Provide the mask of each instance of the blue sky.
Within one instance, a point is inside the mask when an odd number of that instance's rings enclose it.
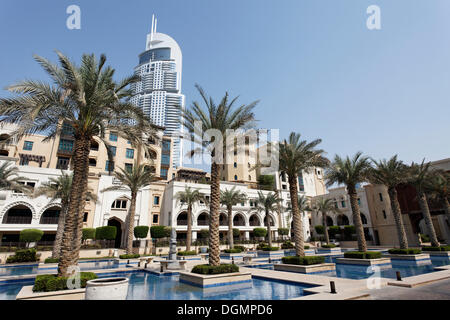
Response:
[[[146,35],[150,29],[152,12],[158,17],[158,31],[171,35],[179,44],[183,52],[183,90],[188,105],[199,98],[193,84],[198,83],[218,101],[227,89],[233,96],[240,95],[240,103],[261,99],[255,113],[261,128],[279,128],[281,137],[285,137],[292,131],[300,132],[305,139],[323,138],[322,146],[330,156],[353,154],[359,150],[376,158],[385,158],[397,153],[405,162],[450,158],[450,94],[450,1],[444,0],[281,0],[207,0],[121,1],[105,0],[87,1],[43,0],[39,1],[1,0],[0,5],[0,96],[8,95],[3,87],[22,79],[48,79],[32,57],[35,53],[55,60],[54,48],[77,60],[85,53],[106,54],[109,62],[117,71],[118,78],[131,74],[145,45]],[[66,8],[73,3],[81,7],[81,30],[66,29]],[[382,30],[371,31],[366,28],[367,7],[373,4],[380,6]]]

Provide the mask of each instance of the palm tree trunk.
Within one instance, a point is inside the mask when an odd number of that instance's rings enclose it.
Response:
[[[297,190],[298,186],[297,179],[297,175],[293,176],[288,176],[289,184],[289,188],[291,200],[291,204],[293,215],[294,238],[296,254],[298,256],[303,257],[305,256],[304,245],[303,220],[302,219],[301,214],[298,207],[298,195]]]
[[[190,251],[191,246],[192,232],[192,206],[193,205],[189,204],[187,209],[187,226],[186,245],[186,251]]]
[[[128,216],[129,216],[128,222],[127,237],[127,254],[132,254],[133,248],[134,228],[134,219],[135,215],[136,201],[137,193],[135,192],[131,192],[131,202]]]
[[[395,187],[393,187],[388,189],[389,197],[390,197],[391,207],[396,225],[397,233],[399,241],[400,247],[402,249],[408,249],[408,243],[402,217],[401,209],[398,200],[398,196]]]
[[[211,182],[210,193],[211,199],[210,206],[209,229],[209,264],[212,266],[216,266],[220,265],[220,252],[219,229],[219,219],[220,197],[220,180],[221,166],[214,161],[211,165]]]
[[[62,203],[60,213],[58,220],[57,232],[55,238],[55,240],[52,253],[52,258],[57,259],[60,257],[61,245],[63,235],[64,231],[64,226],[65,218],[67,207],[67,203]]]
[[[427,200],[427,195],[423,192],[418,192],[419,204],[426,224],[428,229],[432,247],[433,246],[437,247],[441,246],[437,238],[435,230],[433,225],[431,216]]]
[[[64,231],[61,244],[61,253],[58,268],[58,276],[69,276],[68,271],[69,266],[78,264],[79,252],[81,245],[81,231],[79,221],[81,215],[81,223],[83,217],[82,213],[84,210],[88,181],[90,138],[83,137],[75,140],[73,155],[72,159],[74,164],[72,186],[70,194],[68,207],[65,218]],[[80,242],[74,241],[74,237],[77,240],[79,235]]]
[[[360,214],[360,209],[357,200],[357,195],[356,190],[354,186],[348,186],[348,192],[350,199],[351,209],[352,207],[353,221],[356,229],[358,244],[358,250],[362,252],[368,251],[367,250],[367,246],[362,222]]]
[[[326,216],[327,218],[326,213],[322,213],[322,217],[324,229],[324,233],[326,244],[329,244],[330,243],[328,231],[327,226],[328,228],[326,218]]]
[[[227,206],[228,216],[228,235],[229,249],[231,249],[234,247],[233,230],[233,221],[232,210],[232,206],[230,205],[231,206]]]
[[[266,210],[266,221],[268,233],[268,241],[269,247],[272,247],[272,236],[271,231],[270,216],[269,211]]]

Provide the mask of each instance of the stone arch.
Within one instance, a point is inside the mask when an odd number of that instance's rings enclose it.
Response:
[[[2,212],[1,219],[2,223],[21,223],[19,222],[6,222],[9,221],[18,221],[20,220],[10,218],[8,214],[10,210],[15,208],[20,209],[24,207],[31,212],[28,220],[28,214],[24,214],[24,219],[19,219],[25,221],[24,224],[31,224],[33,219],[35,219],[37,215],[35,210],[33,206],[26,202],[22,201],[17,201],[5,206]]]
[[[349,219],[348,219],[347,215],[343,214],[341,214],[337,216],[337,225],[340,226],[350,225]]]
[[[271,227],[275,227],[276,225],[276,219],[273,215],[273,214],[270,213],[268,217],[270,219],[269,222],[270,220],[270,225]],[[265,227],[267,223],[266,222],[266,218],[267,218],[265,214],[264,216],[264,225]]]
[[[240,212],[239,212],[235,214],[233,218],[233,226],[245,226],[246,224],[246,222],[245,215]]]
[[[250,215],[249,220],[249,225],[252,226],[261,226],[261,221],[262,221],[260,217],[257,213],[254,213]]]
[[[197,221],[197,225],[200,226],[208,226],[209,224],[209,212],[207,211],[201,211],[197,216],[195,220]]]
[[[37,217],[37,214],[35,208],[30,204],[24,201],[16,201],[5,206],[2,210],[0,214],[0,220],[2,219],[4,215],[8,212],[8,210],[16,206],[21,205],[28,207],[31,210],[33,219]]]
[[[219,214],[219,226],[227,226],[228,224],[228,214],[226,212],[222,211],[220,211]]]
[[[110,209],[114,209],[112,207],[115,201],[118,200],[122,200],[126,199],[127,201],[131,201],[131,197],[125,194],[123,194],[119,196],[114,199],[110,204],[108,208]],[[128,202],[127,204],[127,209],[128,207]]]
[[[184,210],[179,213],[178,214],[176,218],[176,225],[179,226],[186,226],[187,224],[188,212],[185,210]]]
[[[327,226],[333,226],[334,224],[333,219],[329,216],[326,217],[326,222]]]
[[[368,223],[368,221],[366,215],[362,212],[360,212],[361,220],[363,225],[369,224]]]
[[[39,216],[39,223],[42,224],[57,224],[57,217],[59,217],[60,212],[59,212],[57,216],[55,217],[55,213],[54,215],[49,209],[52,209],[57,208],[61,211],[62,208],[60,203],[51,203],[47,205],[40,211]],[[50,218],[56,218],[54,219],[50,219]],[[56,222],[54,221],[52,220],[56,220]]]
[[[120,248],[122,243],[124,243],[124,239],[125,240],[123,235],[125,235],[124,229],[124,222],[119,218],[115,216],[110,218],[109,217],[107,224],[109,226],[115,226],[116,228],[117,233],[116,234],[115,245],[114,243],[115,248]]]

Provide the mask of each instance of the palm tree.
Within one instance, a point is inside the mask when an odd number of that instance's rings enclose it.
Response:
[[[220,197],[220,181],[222,166],[224,162],[224,150],[219,147],[215,147],[218,143],[222,143],[222,147],[225,148],[227,137],[229,133],[228,130],[236,130],[245,129],[253,127],[255,120],[253,110],[257,103],[257,101],[247,105],[242,105],[232,110],[237,98],[230,100],[227,92],[217,106],[211,97],[208,98],[202,88],[198,85],[195,85],[202,98],[205,105],[203,109],[198,102],[194,102],[192,106],[188,109],[181,111],[183,124],[187,129],[193,141],[202,146],[202,150],[207,149],[211,157],[211,190],[209,231],[209,264],[213,266],[220,265],[219,219]],[[202,133],[207,131],[222,135],[221,137],[215,136],[211,137],[211,141],[205,141]],[[189,155],[194,156],[197,150],[193,150]]]
[[[52,258],[59,259],[60,255],[61,245],[64,229],[65,216],[68,206],[71,188],[72,188],[72,175],[61,171],[61,175],[56,178],[51,178],[46,182],[43,183],[38,187],[33,195],[34,197],[45,196],[50,198],[50,203],[60,200],[61,204],[61,208],[60,213],[58,219],[58,223],[56,235],[52,253]],[[96,201],[97,199],[96,195],[91,192],[88,192],[88,199]]]
[[[435,171],[426,184],[426,189],[429,196],[433,199],[442,202],[444,205],[444,209],[446,214],[450,219],[450,206],[449,202],[450,194],[450,173],[443,171]]]
[[[375,166],[371,171],[369,181],[374,184],[384,185],[388,190],[392,210],[396,226],[399,241],[401,249],[408,249],[408,243],[402,217],[400,205],[398,201],[397,186],[406,182],[407,177],[406,166],[401,160],[397,160],[397,154],[387,161],[386,159],[378,161],[372,160]]]
[[[20,182],[25,178],[18,175],[18,168],[9,162],[5,162],[0,165],[0,190],[3,191],[14,190],[20,192],[29,192],[31,189]]]
[[[311,142],[307,142],[306,140],[301,140],[300,134],[293,132],[289,135],[289,139],[279,144],[279,164],[281,172],[288,175],[289,188],[293,215],[294,233],[294,238],[296,251],[296,255],[301,257],[305,256],[304,247],[304,240],[303,223],[298,205],[298,177],[302,175],[304,171],[308,171],[315,167],[323,167],[328,164],[328,160],[323,155],[325,151],[315,148],[321,143],[321,139],[317,139]]]
[[[265,213],[265,220],[267,228],[268,234],[268,239],[269,247],[273,247],[272,246],[271,221],[270,212],[276,212],[278,207],[278,203],[279,203],[283,200],[278,197],[278,194],[274,192],[268,193],[266,197],[261,191],[258,191],[258,198],[256,201],[256,207],[258,211]]]
[[[200,201],[204,201],[205,199],[204,195],[201,194],[198,189],[194,189],[186,186],[184,191],[179,191],[175,196],[177,203],[179,202],[183,205],[187,205],[187,224],[186,247],[186,251],[190,251],[192,235],[192,209],[195,204]]]
[[[231,250],[234,246],[233,239],[233,218],[232,207],[247,200],[247,196],[239,190],[235,190],[236,186],[231,189],[226,189],[225,191],[221,191],[221,197],[220,201],[222,205],[226,206],[228,214],[228,237],[229,247]]]
[[[76,65],[61,53],[57,52],[59,65],[53,63],[42,57],[34,56],[35,60],[39,63],[52,79],[53,83],[49,84],[39,81],[26,80],[6,88],[10,91],[19,95],[18,97],[0,99],[0,112],[3,116],[2,121],[20,124],[20,129],[13,134],[22,136],[28,133],[46,132],[47,136],[44,140],[51,140],[58,136],[66,125],[72,129],[74,140],[72,160],[73,164],[73,179],[63,236],[61,252],[58,268],[58,276],[69,276],[67,270],[70,265],[77,265],[81,243],[81,232],[84,206],[87,192],[90,144],[93,137],[97,137],[109,147],[104,138],[107,128],[114,129],[121,137],[130,126],[128,120],[146,121],[142,110],[132,104],[129,100],[132,92],[129,85],[139,80],[138,76],[128,77],[118,83],[113,80],[114,69],[105,65],[106,59],[105,55],[101,55],[98,61],[94,55],[83,54],[80,67]]]
[[[432,173],[430,166],[431,166],[431,162],[425,163],[424,159],[421,164],[412,163],[408,171],[409,171],[408,181],[411,185],[415,187],[417,193],[419,205],[421,209],[429,234],[432,246],[440,247],[436,234],[432,221],[431,215],[428,204],[427,191],[427,186],[429,183]]]
[[[138,164],[135,162],[131,170],[127,170],[119,168],[121,172],[115,172],[115,177],[123,184],[109,187],[101,190],[101,192],[125,190],[131,193],[131,202],[129,211],[127,217],[127,241],[126,250],[127,254],[132,254],[133,247],[134,227],[134,221],[137,195],[140,190],[148,186],[157,179],[151,172],[146,169],[144,164]]]
[[[317,213],[317,214],[321,213],[322,215],[322,224],[324,227],[324,233],[326,244],[330,243],[328,231],[326,218],[328,213],[333,213],[337,214],[341,211],[335,206],[333,199],[325,199],[324,197],[320,197],[315,200],[313,204],[313,208]]]
[[[357,196],[356,186],[357,184],[368,180],[370,170],[372,168],[368,157],[363,156],[361,152],[357,152],[351,160],[348,156],[344,159],[337,155],[335,157],[333,162],[327,170],[325,177],[327,181],[327,185],[330,186],[336,183],[346,185],[348,194],[350,198],[350,202],[352,210],[353,220],[357,234],[358,246],[358,250],[363,252],[367,251],[367,246],[364,233]]]
[[[297,207],[300,213],[302,213],[308,211],[312,211],[311,207],[310,207],[308,198],[307,197],[303,195],[300,195],[298,196]],[[293,220],[293,211],[291,202],[289,202],[287,208],[287,209],[289,212],[288,221],[289,229],[290,231],[291,220]]]

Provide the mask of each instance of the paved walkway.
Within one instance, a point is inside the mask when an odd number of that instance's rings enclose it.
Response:
[[[370,290],[370,296],[365,299],[380,300],[450,300],[450,279],[446,280],[442,280],[435,283],[420,286],[412,288],[405,288],[399,287],[389,286],[376,290]]]

